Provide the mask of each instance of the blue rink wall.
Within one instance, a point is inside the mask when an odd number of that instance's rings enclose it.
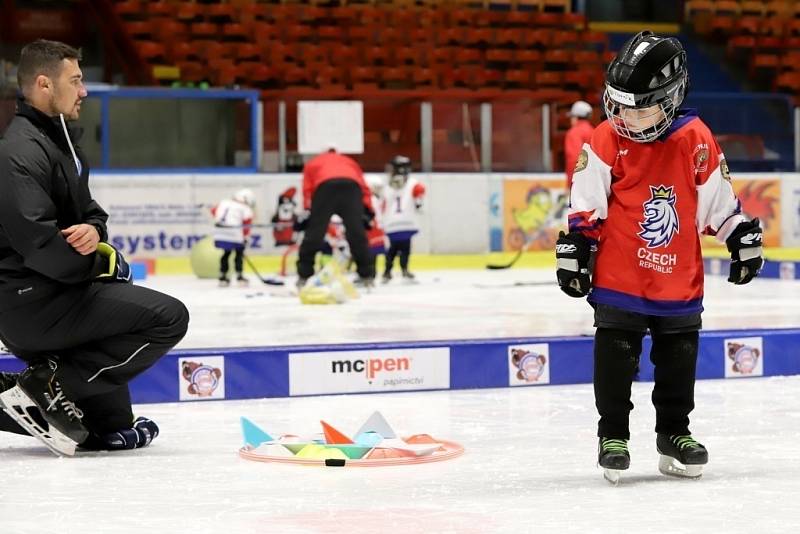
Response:
[[[135,403],[175,402],[181,400],[244,399],[301,395],[453,389],[468,389],[589,383],[592,379],[592,337],[570,337],[503,339],[333,345],[174,350],[130,384]],[[697,377],[703,379],[800,374],[800,329],[776,330],[705,331],[701,333]],[[653,380],[653,368],[648,358],[651,340],[647,337],[638,379],[645,382]],[[6,353],[0,356],[0,370],[20,370],[23,363]]]

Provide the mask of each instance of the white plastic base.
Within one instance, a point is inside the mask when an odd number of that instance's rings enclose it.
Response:
[[[58,456],[74,456],[77,443],[51,426],[46,431],[30,414],[30,410],[40,410],[19,387],[16,386],[0,394],[0,407],[32,436],[37,438]]]
[[[660,455],[659,464],[659,470],[661,473],[666,475],[687,478],[699,478],[702,474],[704,465],[684,465],[677,460],[667,455]]]

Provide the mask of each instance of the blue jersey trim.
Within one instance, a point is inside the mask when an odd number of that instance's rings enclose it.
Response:
[[[595,287],[587,299],[591,302],[614,306],[625,310],[647,315],[666,316],[678,316],[699,313],[703,312],[702,297],[687,301],[652,300],[609,289]]]
[[[697,110],[693,108],[687,108],[678,110],[679,116],[674,120],[666,131],[658,140],[664,141],[671,135],[688,123],[699,117]]]
[[[413,235],[417,234],[417,230],[405,230],[407,231],[389,232],[386,233],[390,240],[390,241],[397,242],[410,241]]]

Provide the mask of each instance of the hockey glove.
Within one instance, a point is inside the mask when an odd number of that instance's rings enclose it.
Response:
[[[310,216],[310,211],[306,210],[299,214],[296,218],[294,222],[293,230],[296,232],[302,232],[306,229]]]
[[[372,223],[375,217],[375,212],[365,205],[364,210],[364,214],[362,220],[365,229],[368,230],[372,227]]]
[[[133,427],[115,432],[101,435],[92,434],[85,442],[81,444],[82,448],[90,450],[128,450],[145,447],[151,443],[153,439],[158,436],[159,432],[158,426],[153,421],[143,417],[139,417],[134,422]]]
[[[99,242],[96,253],[107,260],[107,265],[106,270],[97,276],[95,280],[106,282],[113,282],[132,283],[132,276],[130,267],[121,252],[111,245],[104,242]]]
[[[740,223],[726,240],[726,244],[731,256],[730,275],[728,281],[737,285],[746,284],[757,276],[763,264],[762,236],[763,232],[759,223],[759,219],[755,218],[751,221]]]
[[[575,298],[585,297],[591,291],[591,274],[590,265],[593,248],[588,239],[580,233],[572,232],[566,235],[562,230],[556,243],[557,273],[557,278],[560,289],[568,295]]]

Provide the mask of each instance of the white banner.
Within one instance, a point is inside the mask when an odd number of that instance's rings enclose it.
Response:
[[[308,395],[365,392],[442,389],[448,389],[450,385],[450,352],[448,347],[436,348],[396,349],[301,353],[289,353],[289,365],[290,395]]]

